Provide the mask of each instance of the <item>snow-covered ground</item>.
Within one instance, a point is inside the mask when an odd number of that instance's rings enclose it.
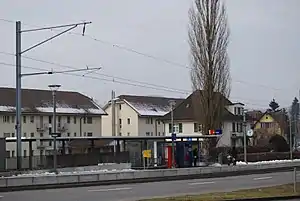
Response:
[[[121,170],[113,169],[111,170],[105,169],[101,170],[96,170],[86,171],[68,172],[59,172],[58,175],[68,175],[83,174],[100,173],[105,173],[122,172],[127,172],[136,171],[132,169],[125,169]],[[32,176],[30,177],[41,176],[48,176],[55,175],[55,173],[53,172],[43,172],[41,173],[28,173],[24,174],[12,175],[12,177],[25,177]]]
[[[250,165],[254,164],[252,165],[257,164],[269,164],[280,163],[295,162],[299,162],[300,160],[300,159],[295,159],[293,160],[276,160],[266,161],[250,162],[246,163],[242,161],[238,161],[237,164],[238,165],[243,165],[252,164]]]

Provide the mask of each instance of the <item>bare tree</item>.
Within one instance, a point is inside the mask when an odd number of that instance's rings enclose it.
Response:
[[[229,66],[229,59],[227,51],[229,36],[229,28],[227,22],[227,16],[225,6],[223,0],[194,0],[194,4],[189,11],[189,40],[192,66],[191,75],[193,90],[198,92],[195,101],[196,108],[195,109],[197,121],[202,125],[202,130],[204,134],[207,134],[209,129],[217,129],[221,128],[224,114],[224,108],[229,96],[231,87],[230,71]],[[211,148],[216,146],[217,142],[216,140],[207,140],[206,148]]]

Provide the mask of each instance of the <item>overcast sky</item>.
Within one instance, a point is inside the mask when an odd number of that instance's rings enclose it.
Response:
[[[29,57],[79,68],[92,67],[103,67],[98,73],[177,89],[184,91],[191,91],[191,84],[188,69],[181,66],[189,65],[189,49],[187,41],[188,12],[193,0],[87,0],[83,1],[63,0],[42,1],[38,0],[0,0],[0,19],[16,21],[21,20],[23,29],[81,22],[86,21],[93,21],[90,25],[86,27],[86,37],[73,34],[66,34],[23,55]],[[231,65],[232,87],[231,100],[247,103],[249,107],[261,108],[267,105],[274,96],[281,106],[288,106],[292,101],[293,97],[297,96],[300,88],[300,54],[300,28],[299,24],[300,14],[300,0],[227,0],[226,4],[231,32],[229,50]],[[23,87],[47,89],[48,84],[62,84],[61,90],[76,90],[96,99],[103,103],[110,98],[111,90],[115,90],[117,94],[157,95],[176,97],[186,97],[185,93],[165,91],[114,83],[111,77],[91,73],[83,77],[62,75],[27,77],[22,80]],[[0,52],[15,53],[15,24],[0,20]],[[24,49],[56,33],[52,31],[43,31],[22,34],[22,45]],[[0,75],[0,86],[15,87],[15,70],[13,66],[0,64],[2,71]],[[68,69],[22,58],[22,65],[38,68],[58,70],[68,70]],[[14,57],[0,53],[0,62],[10,64],[16,63]],[[145,56],[118,48],[112,44],[136,50],[149,56]],[[109,79],[105,81],[86,77],[90,76]],[[81,33],[83,29],[79,27],[72,32]],[[33,72],[33,70],[22,68],[23,72]],[[151,56],[160,57],[162,60],[149,58]],[[172,64],[162,61],[163,59],[177,64]],[[122,81],[116,78],[115,81]]]

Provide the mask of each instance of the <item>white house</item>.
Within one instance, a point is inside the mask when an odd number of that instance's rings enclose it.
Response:
[[[170,100],[174,100],[176,104],[178,104],[185,99],[145,96],[124,95],[120,95],[116,100],[115,109],[115,127],[116,135],[123,136],[161,136],[165,135],[164,130],[164,125],[159,119],[170,111]],[[102,116],[102,125],[103,123],[102,132],[102,136],[114,136],[112,133],[113,122],[112,121],[112,111],[111,100],[103,107],[108,116]]]
[[[208,133],[203,133],[201,123],[199,126],[197,115],[202,114],[197,111],[197,107],[194,105],[200,102],[199,99],[200,91],[195,91],[186,99],[176,106],[173,111],[174,127],[175,133],[180,136],[197,135],[201,136],[202,134],[208,135]],[[222,134],[219,139],[218,146],[232,146],[234,142],[236,146],[242,145],[243,141],[243,118],[244,104],[240,103],[233,103],[226,98],[226,105],[224,109],[223,124],[223,128],[210,128],[213,129],[222,129]],[[166,124],[164,130],[167,135],[171,135],[172,131],[171,118],[171,114],[170,112],[160,119]],[[249,121],[246,125],[246,130],[249,130],[251,122]]]
[[[57,109],[56,108],[57,117],[57,132],[61,133],[63,137],[76,137],[101,136],[101,120],[102,116],[107,114],[90,98],[77,92],[67,91],[56,91]],[[21,121],[22,127],[22,138],[37,138],[37,141],[32,144],[32,155],[44,155],[48,152],[52,152],[53,146],[50,141],[46,143],[38,139],[50,138],[49,131],[49,124],[53,122],[52,115],[53,110],[52,95],[51,90],[22,89],[22,117]],[[15,114],[15,88],[0,88],[0,118],[3,120],[0,120],[0,136],[9,139],[14,140],[16,139],[15,128],[16,121]],[[16,157],[16,142],[8,142],[6,145],[8,156],[12,157]],[[29,155],[29,148],[28,143],[24,142],[22,144],[22,153],[25,157]]]

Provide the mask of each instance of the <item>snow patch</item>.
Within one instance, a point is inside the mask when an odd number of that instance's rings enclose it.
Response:
[[[136,170],[130,169],[124,169],[120,170],[114,169],[109,170],[107,169],[101,169],[103,170],[99,170],[83,171],[65,172],[59,172],[58,175],[70,175],[83,174],[100,173],[109,173],[126,172],[131,172]],[[45,172],[41,173],[31,173],[23,174],[13,175],[10,177],[31,177],[48,176],[52,176],[57,175],[53,172]]]
[[[300,162],[300,159],[296,159],[292,160],[276,160],[266,161],[250,162],[246,163],[242,161],[237,161],[237,165],[251,165],[266,164],[282,163],[293,162]]]
[[[129,102],[132,107],[134,107],[141,116],[163,116],[167,114],[170,110],[170,108],[169,106],[159,105],[151,104],[141,103],[133,102]]]

